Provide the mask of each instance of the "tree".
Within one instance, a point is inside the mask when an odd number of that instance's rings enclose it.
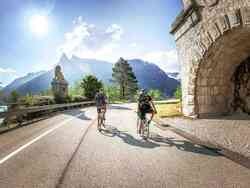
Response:
[[[112,76],[114,82],[118,84],[120,91],[120,96],[122,99],[126,99],[127,98],[135,95],[138,89],[138,83],[132,69],[128,63],[127,61],[122,58],[121,57],[115,65],[114,64]]]
[[[176,88],[175,95],[176,99],[178,99],[182,100],[182,91],[181,86],[179,86]]]
[[[89,99],[94,99],[95,96],[99,89],[103,88],[103,86],[102,82],[98,80],[95,76],[91,75],[87,75],[86,78],[85,76],[81,82],[81,88],[83,89],[85,97],[87,97]]]
[[[151,91],[150,89],[148,93],[151,97],[152,96],[153,99],[156,100],[160,100],[162,96],[162,92],[159,90],[155,89],[151,89]]]
[[[15,90],[11,92],[10,97],[10,102],[13,103],[17,103],[20,96],[18,92]]]

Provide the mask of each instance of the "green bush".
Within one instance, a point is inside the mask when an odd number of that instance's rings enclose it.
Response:
[[[106,85],[104,88],[105,93],[109,101],[110,103],[111,101],[111,103],[116,101],[120,99],[120,92],[119,87],[118,87],[114,85]]]
[[[84,102],[89,100],[86,98],[86,97],[78,95],[74,95],[76,96],[72,96],[72,102]]]
[[[161,100],[163,95],[161,91],[156,89],[151,89],[151,91],[150,89],[148,93],[153,99],[154,100]]]
[[[181,100],[182,100],[182,90],[181,86],[178,86],[175,92],[175,98]]]

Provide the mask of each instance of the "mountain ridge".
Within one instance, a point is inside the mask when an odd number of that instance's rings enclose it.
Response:
[[[94,75],[105,83],[109,83],[112,78],[112,70],[113,64],[109,62],[100,60],[90,59],[85,59],[73,56],[69,59],[64,53],[57,64],[61,66],[64,75],[66,80],[72,85],[77,81],[78,81],[88,74]],[[168,75],[156,65],[152,63],[149,63],[140,59],[132,59],[127,61],[132,68],[138,81],[140,87],[146,89],[158,89],[162,91],[165,95],[171,96],[179,84],[179,82],[172,78],[168,77]],[[12,88],[22,95],[26,95],[27,93],[38,94],[43,91],[49,89],[51,86],[51,82],[54,76],[54,69],[47,71],[40,71],[36,73],[30,73],[23,77],[17,79],[3,89],[4,93],[10,94],[11,87]]]

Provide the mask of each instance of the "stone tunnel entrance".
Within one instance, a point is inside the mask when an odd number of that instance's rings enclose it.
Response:
[[[245,113],[250,115],[250,57],[249,57],[238,65],[227,65],[223,63],[216,65],[212,68],[208,66],[212,65],[206,62],[206,66],[201,65],[199,72],[197,76],[196,95],[196,112],[201,115],[204,114],[224,114],[241,113]],[[225,63],[230,63],[226,61]]]
[[[230,0],[226,1],[218,0],[183,0],[184,9],[173,24],[171,32],[175,37],[178,53],[179,61],[181,65],[182,87],[183,98],[182,99],[183,112],[185,116],[196,117],[201,117],[204,115],[221,115],[237,113],[245,113],[250,115],[250,22],[250,4],[242,0]]]
[[[250,115],[250,58],[248,58],[248,59],[241,63],[237,68],[233,76],[232,81],[234,84],[234,92],[232,105],[233,111],[238,111],[246,113],[249,115]]]

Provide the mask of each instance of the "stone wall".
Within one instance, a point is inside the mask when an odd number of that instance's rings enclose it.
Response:
[[[185,8],[177,18],[173,25],[171,33],[174,34],[177,46],[178,54],[182,70],[181,70],[183,94],[183,111],[186,116],[196,116],[204,114],[222,114],[232,112],[231,104],[234,99],[234,84],[232,80],[236,67],[250,56],[250,0],[190,0],[191,4],[188,5],[188,0],[183,1]]]

